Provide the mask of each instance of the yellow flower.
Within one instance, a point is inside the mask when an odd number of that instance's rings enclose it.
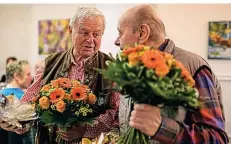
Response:
[[[43,92],[48,92],[51,88],[51,86],[49,85],[44,85],[41,90]]]
[[[79,112],[77,111],[76,110],[75,115],[79,116]]]
[[[94,111],[91,109],[89,109],[88,112],[92,113]]]
[[[81,113],[84,115],[82,116],[87,116],[87,113],[85,112]]]
[[[56,104],[56,107],[57,111],[61,112],[62,113],[65,111],[66,107],[66,103],[62,100],[60,101]]]
[[[166,60],[169,67],[171,67],[173,63],[173,55],[172,55],[168,53],[164,52],[163,55]]]
[[[48,97],[44,96],[40,98],[39,101],[39,106],[43,109],[48,109],[50,105]]]
[[[139,62],[140,58],[139,54],[137,52],[133,52],[128,55],[129,64],[134,66],[135,65]]]
[[[51,105],[51,109],[54,110],[55,110],[55,105]]]

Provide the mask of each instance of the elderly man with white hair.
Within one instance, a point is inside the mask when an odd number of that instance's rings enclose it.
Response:
[[[100,116],[96,120],[93,126],[75,126],[69,129],[65,132],[58,130],[54,130],[53,135],[47,135],[47,130],[43,127],[39,127],[38,139],[40,144],[49,143],[55,143],[55,133],[57,132],[61,134],[61,137],[67,141],[74,141],[78,143],[77,139],[81,139],[82,137],[93,138],[100,136],[101,132],[105,132],[109,131],[114,127],[118,126],[118,117],[119,97],[119,93],[112,92],[112,83],[102,77],[94,68],[106,68],[105,61],[113,59],[105,54],[99,51],[101,45],[101,41],[105,28],[105,19],[102,13],[95,8],[79,7],[70,22],[70,31],[73,47],[65,51],[48,56],[40,67],[36,74],[34,83],[28,88],[26,93],[21,100],[26,102],[31,101],[33,97],[37,95],[41,87],[42,86],[48,83],[52,80],[61,77],[65,77],[81,81],[88,85],[97,97],[97,101],[95,106],[96,116]]]

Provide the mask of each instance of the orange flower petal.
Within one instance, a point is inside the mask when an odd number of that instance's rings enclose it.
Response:
[[[86,92],[85,88],[81,87],[76,87],[72,89],[71,90],[71,95],[74,101],[75,100],[85,100],[86,98]]]
[[[55,103],[63,99],[65,95],[65,91],[61,88],[57,89],[50,93],[50,101],[53,103]]]
[[[88,96],[87,101],[87,103],[91,104],[95,104],[96,100],[96,96],[94,94],[90,93]]]
[[[71,88],[72,87],[71,80],[67,78],[63,78],[59,80],[60,87],[61,86],[67,88]]]
[[[50,90],[51,88],[49,84],[48,85],[44,85],[41,90],[42,91],[46,92]]]
[[[140,61],[140,57],[138,53],[137,52],[133,52],[128,55],[129,64],[134,65],[135,65]]]
[[[63,113],[66,109],[66,103],[62,100],[60,101],[56,104],[56,107],[57,111]]]
[[[147,68],[154,69],[159,65],[164,64],[162,63],[166,63],[166,61],[161,53],[157,50],[148,50],[143,53],[145,54],[143,54],[141,59],[143,63]]]
[[[170,69],[166,64],[161,64],[163,65],[159,65],[155,70],[156,75],[160,76],[161,77],[165,76],[169,73]]]
[[[49,100],[49,98],[45,96],[44,96],[40,98],[39,101],[39,106],[43,109],[48,109],[50,105]]]

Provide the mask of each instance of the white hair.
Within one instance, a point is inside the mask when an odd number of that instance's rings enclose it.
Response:
[[[79,22],[87,18],[94,16],[98,16],[102,18],[103,22],[103,27],[105,30],[105,25],[106,21],[104,16],[102,12],[97,9],[93,7],[79,7],[76,11],[74,15],[70,20],[69,26],[72,28],[74,27],[77,21]]]

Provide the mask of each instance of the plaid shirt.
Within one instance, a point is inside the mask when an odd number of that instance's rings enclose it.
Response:
[[[93,127],[87,126],[87,129],[83,137],[94,138],[98,136],[103,132],[105,132],[110,131],[112,127],[118,126],[118,118],[119,100],[120,94],[115,92],[113,92],[110,98],[110,109],[106,110],[106,113],[100,115],[96,120]],[[36,73],[34,82],[27,90],[21,101],[27,102],[32,100],[32,98],[38,94],[40,90],[40,85],[42,78],[43,72],[44,70],[45,64],[44,61]],[[68,78],[78,80],[83,81],[84,77],[84,62],[82,61],[79,62],[79,59],[77,59],[78,63],[76,63],[72,55],[71,60],[71,67],[68,74]]]
[[[221,107],[221,102],[218,97],[216,93],[215,86],[211,73],[206,69],[202,69],[196,76],[195,80],[196,84],[196,88],[198,89],[200,95],[199,100],[201,105],[197,112],[195,113],[188,112],[187,117],[186,115],[185,123],[181,123],[168,118],[163,116],[161,125],[159,129],[153,138],[161,143],[174,144],[172,143],[183,144],[227,144],[228,140],[227,136],[225,132],[224,120]]]

